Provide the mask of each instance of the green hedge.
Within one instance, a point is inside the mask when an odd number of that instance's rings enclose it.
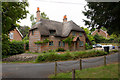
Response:
[[[44,62],[51,61],[57,61],[68,60],[72,60],[81,58],[85,58],[89,57],[100,56],[108,54],[107,53],[103,51],[100,51],[96,50],[98,51],[94,50],[93,51],[85,52],[87,51],[83,51],[79,52],[81,51],[75,52],[67,52],[63,54],[59,54],[55,52],[52,52],[44,54],[39,55],[37,59],[36,58],[36,62],[41,62],[46,61]]]
[[[24,52],[24,42],[20,41],[12,41],[12,43],[11,41],[9,45],[10,47],[10,53],[8,54],[12,55],[19,54]]]
[[[2,55],[4,59],[5,56],[9,56],[17,54],[24,53],[24,42],[20,41],[11,41],[13,42],[9,42],[6,44],[7,43],[2,43],[2,47],[4,47],[2,50]],[[7,47],[8,49],[4,48]],[[8,47],[9,47],[10,48],[8,48]]]

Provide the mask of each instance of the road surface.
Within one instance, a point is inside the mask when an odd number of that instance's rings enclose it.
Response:
[[[27,64],[23,64],[17,63],[19,64],[15,63],[17,64],[13,63],[15,64],[11,63],[3,63],[2,66],[2,77],[5,78],[49,78],[47,77],[51,74],[54,74],[54,70],[55,66],[54,68],[55,63],[53,62],[49,63],[42,63],[32,64],[34,63]],[[97,66],[104,65],[104,58],[102,55],[101,57],[97,57],[91,58],[82,59],[82,68],[96,67]],[[61,72],[63,71],[64,72],[70,71],[73,69],[71,68],[79,69],[79,60],[76,60],[72,61],[68,61],[58,62],[58,70],[56,71]],[[107,58],[107,64],[115,62],[118,62],[118,54],[120,53],[116,53],[114,54],[109,55],[105,58]]]

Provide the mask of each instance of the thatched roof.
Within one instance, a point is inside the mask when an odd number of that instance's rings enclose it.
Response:
[[[50,30],[55,30],[56,32],[55,36],[67,37],[72,30],[77,31],[85,32],[84,31],[83,29],[82,29],[76,24],[72,21],[64,22],[59,22],[51,20],[46,19],[42,19],[34,25],[33,26],[30,30],[32,30],[38,28],[40,32],[41,35],[50,35]]]

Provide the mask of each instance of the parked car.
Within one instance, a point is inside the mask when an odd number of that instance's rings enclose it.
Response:
[[[96,48],[96,45],[92,45],[93,48]]]
[[[102,48],[102,45],[100,44],[96,44],[96,47],[98,47]]]

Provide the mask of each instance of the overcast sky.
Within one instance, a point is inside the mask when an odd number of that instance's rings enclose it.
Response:
[[[31,13],[32,14],[36,17],[37,6],[38,7],[39,7],[41,12],[45,12],[51,21],[52,20],[53,20],[61,22],[63,21],[63,16],[66,15],[67,15],[68,22],[70,20],[72,20],[77,24],[81,26],[85,27],[84,24],[83,20],[81,19],[85,19],[87,18],[83,15],[82,11],[84,10],[84,6],[88,3],[84,0],[28,0],[29,4],[29,7],[26,9],[28,9],[30,14],[29,14],[28,14],[26,19],[22,20],[21,19],[21,23],[18,23],[22,26],[26,25],[30,27],[31,27],[30,15]]]

